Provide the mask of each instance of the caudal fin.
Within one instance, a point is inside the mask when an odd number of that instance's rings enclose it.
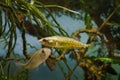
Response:
[[[18,61],[15,61],[15,66],[16,64],[17,69],[14,74],[15,78],[16,77],[23,71],[23,68],[24,64]]]

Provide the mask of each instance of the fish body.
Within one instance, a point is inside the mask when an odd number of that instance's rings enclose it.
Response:
[[[83,48],[91,46],[89,44],[85,44],[78,41],[72,38],[65,37],[57,36],[53,36],[49,37],[46,37],[39,40],[40,43],[45,46],[49,47],[62,48]]]
[[[44,62],[45,62],[51,53],[51,50],[48,48],[44,48],[40,49],[33,54],[30,59],[27,63],[23,64],[22,63],[18,65],[21,65],[22,69],[33,69],[37,67]]]

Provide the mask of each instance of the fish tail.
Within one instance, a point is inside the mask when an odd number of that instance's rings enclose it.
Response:
[[[18,69],[15,71],[14,75],[15,77],[19,76],[19,75],[23,70],[23,68],[24,64],[18,61],[16,61],[15,64]]]
[[[22,67],[21,69],[15,71],[14,76],[14,77],[18,77],[22,71]]]
[[[20,70],[21,68],[24,69],[25,64],[22,63],[18,61],[15,62],[16,68],[17,66]]]
[[[91,44],[86,44],[87,49],[88,48],[91,48]]]

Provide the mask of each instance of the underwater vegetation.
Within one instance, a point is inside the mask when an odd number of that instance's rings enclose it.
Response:
[[[0,3],[0,80],[29,80],[30,74],[30,69],[34,70],[39,67],[42,63],[46,63],[46,67],[52,72],[59,69],[63,76],[64,80],[91,80],[115,80],[113,79],[120,80],[120,71],[116,69],[120,66],[120,54],[119,56],[120,50],[120,0],[99,0],[101,1],[95,0],[57,0],[1,0]],[[72,34],[68,34],[68,31],[64,29],[65,27],[60,25],[60,24],[56,17],[60,17],[63,15],[68,16],[73,19],[79,21],[83,21],[83,28],[78,26],[78,30],[72,32]],[[35,46],[28,42],[26,35],[28,34],[36,38],[38,43],[41,47],[39,48]],[[22,51],[20,52],[21,56],[17,54],[20,50],[15,51],[16,46],[20,46],[17,43],[18,39],[21,39]],[[81,68],[83,71],[83,79],[81,79],[80,75],[74,72],[77,70],[79,73]],[[86,42],[82,41],[82,36],[87,36],[85,39]],[[27,49],[36,50],[31,54]],[[70,60],[76,62],[70,66]],[[17,77],[15,75],[18,69]],[[15,66],[19,69],[14,68]],[[71,23],[66,23],[69,24]]]

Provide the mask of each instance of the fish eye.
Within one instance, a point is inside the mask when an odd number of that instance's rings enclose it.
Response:
[[[43,40],[44,42],[48,42],[48,40],[44,39]]]
[[[44,50],[42,50],[42,54],[40,54],[40,57],[45,57],[46,55]]]
[[[49,39],[44,39],[41,41],[48,43],[53,43],[53,40],[49,40],[51,39],[47,40]]]
[[[42,52],[43,53],[45,53],[43,49]]]

